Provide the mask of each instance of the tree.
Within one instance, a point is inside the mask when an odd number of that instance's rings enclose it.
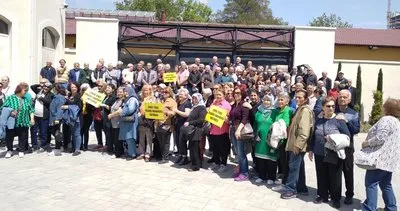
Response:
[[[335,81],[338,80],[338,73],[341,72],[342,67],[342,63],[340,62],[339,61],[337,72]]]
[[[377,91],[381,91],[379,92],[383,93],[383,76],[382,69],[380,69],[378,75],[377,87]]]
[[[123,0],[123,1],[115,3],[116,9],[121,10],[144,11],[148,11],[155,12],[158,19],[161,21],[162,11],[165,11],[167,16],[167,20],[178,21],[204,22],[209,22],[212,13],[212,9],[207,5],[198,1],[192,0]]]
[[[325,13],[324,12],[321,16],[314,18],[313,19],[309,24],[311,26],[324,27],[328,27],[347,28],[352,28],[353,26],[353,25],[346,21],[342,20],[343,19],[335,14],[329,14],[329,16]]]
[[[371,125],[373,125],[381,118],[382,114],[383,96],[382,92],[378,91],[375,91],[373,94],[374,102],[371,113],[369,121],[370,126]]]
[[[270,4],[269,0],[227,0],[223,10],[218,11],[215,16],[215,21],[220,23],[241,24],[253,24],[282,25],[287,25],[288,23],[279,18],[274,17],[270,8],[269,9],[269,4]]]
[[[361,71],[361,67],[359,64],[357,72],[356,90],[356,98],[355,107],[354,107],[358,112],[362,112],[362,108],[361,104],[362,100],[361,101],[362,95],[362,88]]]

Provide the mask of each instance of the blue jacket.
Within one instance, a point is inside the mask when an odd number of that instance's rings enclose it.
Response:
[[[336,113],[337,114],[343,113],[347,121],[347,126],[350,132],[350,145],[348,149],[350,149],[350,151],[354,152],[354,135],[358,134],[360,131],[360,122],[359,113],[353,109],[352,109],[349,107],[346,108],[344,112],[341,112],[339,106],[337,106]]]
[[[134,121],[120,121],[119,141],[120,140],[136,139],[137,137],[138,117],[139,102],[136,95],[136,94],[134,90],[130,85],[126,88],[129,95],[122,105],[122,110],[121,117],[127,117],[132,116],[134,117]]]
[[[0,139],[4,139],[6,136],[6,129],[14,129],[15,123],[15,118],[9,115],[11,114],[11,113],[14,109],[6,107],[4,107],[3,109],[2,107],[0,118]]]
[[[61,108],[61,106],[65,104],[66,101],[65,96],[58,94],[56,94],[50,104],[50,114],[49,121],[50,125],[54,125],[54,123],[56,120],[61,121],[63,116],[63,111]]]
[[[62,119],[62,123],[66,124],[73,127],[75,124],[75,123],[79,122],[79,115],[80,109],[78,105],[68,105],[68,109],[64,110],[63,109]]]

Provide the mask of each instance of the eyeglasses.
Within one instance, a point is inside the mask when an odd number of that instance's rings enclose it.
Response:
[[[327,108],[335,108],[335,105],[326,105]]]
[[[241,95],[241,92],[234,92],[235,95]]]

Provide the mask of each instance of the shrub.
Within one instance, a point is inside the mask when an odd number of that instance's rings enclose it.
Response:
[[[374,102],[371,113],[370,117],[369,122],[370,125],[374,125],[380,118],[382,115],[383,96],[382,92],[378,91],[375,91],[373,95],[374,101]]]

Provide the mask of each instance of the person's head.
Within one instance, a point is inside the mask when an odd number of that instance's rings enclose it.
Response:
[[[383,105],[383,111],[384,115],[388,116],[392,116],[398,118],[400,118],[400,99],[388,98]]]
[[[308,103],[308,95],[306,90],[303,89],[301,90],[296,91],[296,93],[295,98],[297,106],[299,106],[299,107],[303,105]]]
[[[335,81],[334,84],[334,89],[339,89],[340,82],[339,81]]]
[[[131,63],[130,62],[127,66],[127,68],[128,68],[130,72],[132,72],[134,68],[134,65]]]
[[[124,95],[125,87],[120,87],[117,89],[116,96],[118,99],[123,99],[124,97]]]
[[[48,60],[46,63],[47,68],[48,67],[51,67],[52,65],[52,61]]]
[[[164,64],[158,64],[157,67],[157,72],[159,73],[163,71],[164,71]]]
[[[212,60],[212,64],[213,62],[214,64],[218,62],[218,57],[217,56],[213,56]]]
[[[292,86],[291,84],[290,90],[291,92],[295,92],[297,89],[295,84],[293,84]]]
[[[148,69],[146,70],[151,70],[152,68],[152,64],[151,63],[147,63],[146,68]]]
[[[224,88],[219,84],[214,84],[213,88],[212,89],[214,95],[215,95],[215,91],[219,89],[220,89]]]
[[[302,83],[296,83],[296,91],[299,91],[304,89],[304,84]]]
[[[272,75],[270,78],[271,83],[276,83],[276,78],[277,80],[276,75]]]
[[[165,72],[166,72],[170,71],[171,67],[170,64],[165,64],[164,68]]]
[[[351,102],[351,92],[349,90],[345,89],[339,92],[338,101],[338,105],[341,106],[346,106],[350,104]]]
[[[279,94],[283,93],[283,90],[281,86],[277,86],[275,89],[275,93],[278,97]]]
[[[59,62],[61,68],[65,67],[66,61],[64,59],[60,59]]]
[[[111,96],[114,92],[116,88],[117,87],[113,84],[107,84],[106,88],[105,93],[107,96]]]
[[[156,60],[157,64],[162,64],[162,59],[158,59]]]
[[[250,92],[250,101],[253,103],[258,103],[259,99],[259,95],[257,91],[257,90],[252,89]]]
[[[322,110],[323,108],[324,116],[326,117],[330,117],[334,114],[335,110],[335,99],[332,97],[327,97],[323,100],[322,104],[323,106]]]
[[[187,67],[187,65],[185,61],[181,61],[180,66],[181,64],[181,69],[179,70],[183,70],[182,71],[186,69]]]
[[[286,107],[288,104],[290,100],[289,95],[286,93],[279,93],[281,94],[277,95],[278,103],[278,107],[282,109]]]
[[[195,58],[195,63],[196,65],[200,65],[200,61],[201,63],[200,58]]]
[[[307,88],[307,92],[309,96],[313,95],[314,91],[314,86],[312,85],[308,85]]]
[[[25,89],[25,92],[28,92],[29,90],[29,86],[26,82],[22,82],[18,85],[22,85]]]
[[[202,73],[205,68],[205,65],[203,64],[199,64],[199,69]]]
[[[73,63],[74,69],[79,69],[80,65],[79,62],[75,62],[74,65]]]
[[[143,86],[142,89],[142,96],[143,100],[145,98],[153,95],[153,89],[151,85],[147,84]]]
[[[235,101],[234,100],[233,93],[233,89],[229,88],[228,89],[224,89],[225,93],[225,99],[229,102]]]
[[[343,79],[344,75],[344,74],[341,70],[338,74],[338,79],[341,79],[339,80]]]
[[[316,98],[320,98],[324,93],[324,91],[320,88],[316,88],[314,91],[314,95]]]
[[[83,94],[86,90],[90,88],[90,85],[87,83],[83,83],[80,87],[81,93]]]
[[[241,62],[241,57],[236,57],[236,64],[240,64]]]
[[[325,85],[324,81],[320,80],[317,82],[317,87],[319,88],[323,88]]]
[[[99,80],[98,85],[97,83],[98,91],[101,93],[105,93],[105,91],[107,87],[107,83],[103,80]]]
[[[211,69],[211,66],[210,65],[206,65],[204,70],[206,73],[210,73]]]
[[[352,79],[348,79],[348,85],[347,83],[348,87],[350,87],[352,86]]]
[[[84,69],[87,69],[85,70],[89,69],[89,63],[85,62],[84,65]]]
[[[112,63],[110,63],[107,65],[107,69],[110,71],[112,71],[114,68]]]
[[[42,86],[49,82],[49,80],[45,78],[41,78],[39,82],[39,85]]]
[[[56,84],[54,88],[55,93],[58,94],[65,96],[66,96],[66,91],[61,84]]]
[[[225,99],[225,92],[223,88],[221,87],[215,88],[214,86],[213,93],[214,97],[217,102],[220,102]]]
[[[72,82],[68,85],[68,89],[67,87],[68,91],[72,94],[70,95],[75,95],[79,93],[80,89],[80,86],[76,83]]]
[[[303,77],[301,76],[297,76],[296,79],[296,83],[299,83],[303,82]]]
[[[252,61],[248,61],[247,64],[248,69],[249,68],[253,66],[253,65]]]
[[[204,88],[203,90],[202,88],[203,97],[206,101],[212,94],[212,90],[209,88]]]
[[[168,86],[169,87],[165,87],[162,92],[163,96],[163,98],[164,100],[168,98],[173,98],[174,96],[174,94],[172,88]]]
[[[96,69],[99,70],[101,70],[103,66],[101,63],[97,63],[96,65]]]
[[[192,101],[191,101],[193,106],[195,106],[199,104],[200,102],[200,104],[204,104],[204,102],[201,94],[199,93],[194,93],[192,96]]]
[[[314,74],[313,69],[311,68],[307,68],[307,74],[310,75]]]
[[[9,77],[8,76],[4,76],[1,78],[1,82],[3,86],[3,88],[7,88],[9,85]]]
[[[214,66],[214,70],[216,75],[217,75],[221,72],[221,68],[219,67]]]
[[[228,67],[224,67],[223,70],[223,74],[226,75],[227,75],[229,71]]]
[[[228,55],[225,59],[225,63],[228,64],[232,63],[231,62],[231,60],[229,56]]]
[[[327,77],[328,73],[325,71],[322,72],[322,77],[325,78]]]
[[[138,71],[142,70],[143,66],[143,63],[139,62],[137,65],[137,69]]]
[[[22,98],[23,97],[24,97],[27,91],[26,92],[26,88],[25,85],[21,84],[19,84],[16,88],[14,92],[15,95]]]
[[[122,69],[123,63],[122,61],[118,61],[116,67],[118,69]]]
[[[270,86],[265,86],[263,92],[264,90],[265,95],[271,95],[272,94],[272,90]]]
[[[182,88],[178,90],[177,95],[178,93],[178,99],[180,103],[181,101],[181,103],[185,101],[189,98],[189,91],[187,89],[183,88]]]
[[[247,97],[246,91],[242,89],[238,88],[235,88],[233,91],[234,99],[236,103],[237,101],[237,103],[243,100]]]
[[[262,103],[264,107],[269,108],[272,106],[272,101],[270,96],[265,95],[262,99]]]
[[[101,63],[101,64],[103,67],[105,62],[103,58],[100,58],[98,62]]]

